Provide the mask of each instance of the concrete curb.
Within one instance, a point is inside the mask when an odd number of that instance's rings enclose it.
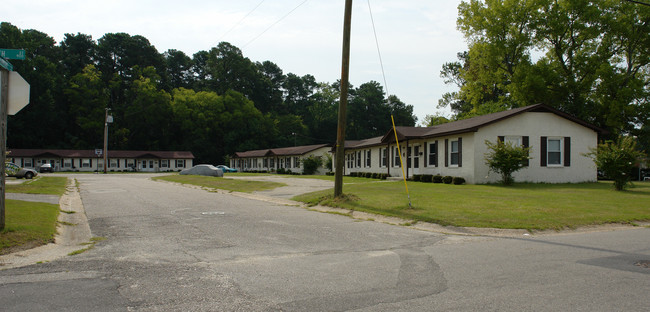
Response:
[[[59,204],[61,211],[58,218],[59,224],[57,228],[57,234],[53,243],[31,249],[0,256],[0,270],[26,266],[56,260],[67,256],[71,253],[88,247],[92,236],[78,188],[74,179],[68,177],[68,183],[65,194],[60,197]]]

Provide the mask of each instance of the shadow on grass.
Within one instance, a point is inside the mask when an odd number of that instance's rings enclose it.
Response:
[[[318,197],[318,202],[313,202],[310,204],[315,204],[349,210],[376,214],[391,217],[395,217],[407,220],[412,220],[416,221],[434,223],[442,225],[453,225],[450,223],[441,219],[427,217],[417,214],[421,212],[426,211],[426,209],[413,206],[409,207],[408,203],[400,204],[402,205],[383,208],[362,204],[361,198],[354,194],[344,194],[340,197],[335,197],[331,194]]]

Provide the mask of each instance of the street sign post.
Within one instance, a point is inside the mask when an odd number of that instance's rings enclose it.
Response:
[[[25,50],[23,49],[0,49],[0,57],[5,58],[3,59],[21,60],[25,60],[26,54]]]
[[[17,72],[13,72],[13,65],[8,62],[7,59],[25,60],[25,50],[13,49],[0,49],[0,231],[5,228],[5,166],[1,164],[6,161],[7,115],[9,114],[13,115],[29,103],[29,85]]]
[[[13,71],[13,65],[8,62],[3,58],[0,58],[0,70],[5,69],[8,71]]]

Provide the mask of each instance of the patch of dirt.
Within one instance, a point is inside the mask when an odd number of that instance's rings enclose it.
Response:
[[[4,249],[0,250],[0,255],[4,255],[11,254],[13,253],[31,249],[50,243],[51,242],[44,242],[36,240],[34,240],[25,243],[21,245],[4,248]]]

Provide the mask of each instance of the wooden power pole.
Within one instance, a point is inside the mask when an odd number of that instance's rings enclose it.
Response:
[[[340,197],[343,193],[342,189],[345,152],[345,138],[346,116],[349,81],[349,69],[350,47],[351,20],[352,8],[352,0],[346,0],[345,3],[344,26],[343,37],[342,62],[342,66],[340,92],[340,99],[338,115],[338,119],[337,138],[335,160],[336,161],[335,174],[335,186],[334,197]]]
[[[6,143],[7,120],[8,98],[8,83],[9,71],[1,67],[0,68],[0,144],[0,159],[1,163],[0,170],[0,175],[1,179],[0,186],[0,231],[4,229],[5,225],[5,179]]]

